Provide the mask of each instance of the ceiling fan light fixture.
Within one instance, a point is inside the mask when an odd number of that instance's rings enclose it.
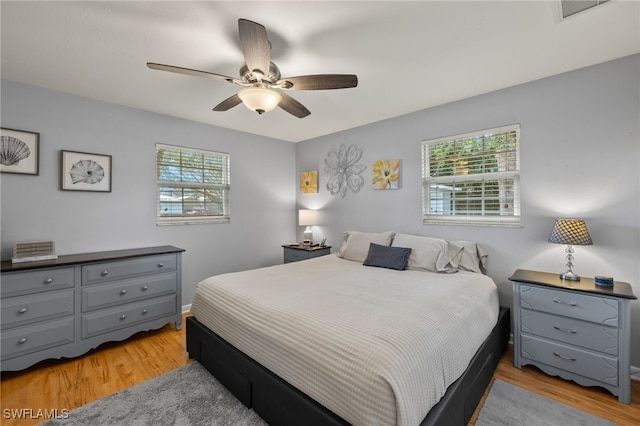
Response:
[[[278,92],[269,89],[263,86],[253,86],[242,89],[238,92],[238,96],[243,102],[246,107],[260,114],[271,111],[277,107],[282,98],[282,96]]]

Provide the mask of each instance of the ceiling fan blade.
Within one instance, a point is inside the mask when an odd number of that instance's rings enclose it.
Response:
[[[358,79],[356,75],[342,74],[322,74],[320,75],[310,75],[285,78],[277,81],[274,85],[286,90],[323,90],[349,88],[356,87],[358,83]]]
[[[264,26],[249,20],[243,19],[238,19],[240,44],[244,55],[246,64],[250,71],[259,70],[263,76],[269,75],[270,61],[270,52],[271,46]]]
[[[200,77],[211,78],[209,79],[228,81],[226,82],[246,85],[243,81],[232,77],[209,72],[174,66],[149,62],[148,61],[147,66],[152,69],[159,70],[176,73]]]
[[[237,94],[234,95],[226,99],[219,104],[215,107],[214,106],[213,111],[226,111],[234,107],[242,102],[240,98]]]
[[[291,114],[299,118],[303,118],[310,115],[310,111],[306,107],[296,100],[290,96],[284,93],[280,92],[282,98],[278,105],[282,109]]]

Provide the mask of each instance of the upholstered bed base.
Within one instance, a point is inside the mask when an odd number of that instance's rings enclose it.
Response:
[[[190,358],[196,359],[239,399],[245,405],[251,408],[270,425],[347,425],[348,423],[238,350],[202,324],[194,316],[186,319],[187,348]],[[510,331],[510,316],[508,308],[501,308],[497,323],[489,336],[476,353],[469,366],[462,376],[450,386],[441,401],[431,409],[420,425],[458,425],[463,426],[467,424],[491,379],[501,357],[506,350]]]

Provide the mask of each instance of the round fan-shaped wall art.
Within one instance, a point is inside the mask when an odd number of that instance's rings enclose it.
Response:
[[[61,151],[61,190],[82,191],[111,192],[111,171],[112,157],[108,155],[84,153],[71,151]]]

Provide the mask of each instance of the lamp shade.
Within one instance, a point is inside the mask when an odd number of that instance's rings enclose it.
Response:
[[[302,209],[300,210],[299,211],[299,226],[310,226],[315,225],[317,224],[317,220],[316,211],[314,210]]]
[[[574,245],[591,245],[593,244],[584,220],[580,219],[557,219],[549,237],[548,242],[559,244]]]
[[[260,114],[271,111],[277,107],[282,97],[280,93],[262,86],[253,86],[242,89],[238,93],[238,95],[247,108],[257,112]]]

